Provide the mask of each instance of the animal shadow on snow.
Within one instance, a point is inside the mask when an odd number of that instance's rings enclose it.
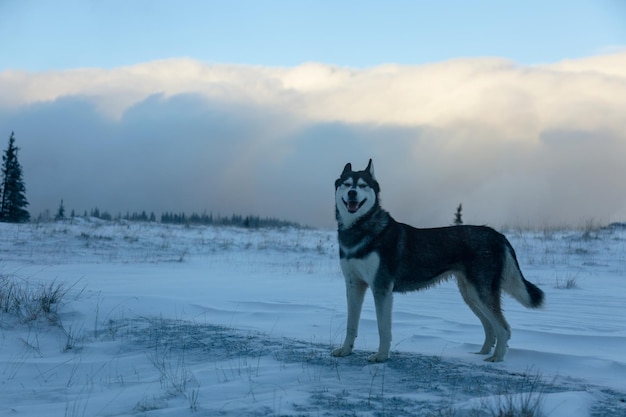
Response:
[[[288,372],[281,381],[283,391],[308,392],[308,401],[291,405],[299,412],[307,414],[322,409],[333,411],[328,415],[351,415],[361,412],[376,410],[395,415],[431,415],[453,404],[484,396],[523,393],[531,389],[542,394],[587,389],[578,382],[561,378],[545,381],[535,369],[522,373],[511,373],[486,364],[470,364],[434,356],[397,352],[385,363],[372,364],[365,361],[370,352],[357,350],[349,357],[339,359],[328,355],[329,345],[275,337],[251,331],[244,331],[221,326],[158,318],[138,318],[117,323],[118,331],[129,343],[125,344],[127,350],[167,351],[171,361],[182,356],[191,373],[195,365],[204,366],[209,362],[238,361],[248,357],[248,363],[265,363],[252,378],[272,367],[301,369],[302,374],[295,378]],[[604,390],[607,400],[596,406],[608,412],[623,394]]]

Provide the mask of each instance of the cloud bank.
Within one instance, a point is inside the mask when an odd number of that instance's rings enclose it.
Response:
[[[465,222],[494,225],[543,226],[626,220],[626,75],[626,52],[531,67],[496,58],[462,59],[417,66],[388,65],[361,70],[311,63],[289,68],[219,65],[208,65],[189,59],[173,59],[108,70],[94,68],[38,73],[11,71],[0,72],[0,135],[15,131],[32,214],[55,209],[63,198],[67,209],[81,211],[97,207],[116,213],[130,211],[207,211],[275,216],[323,227],[333,227],[333,183],[346,162],[362,168],[372,156],[382,188],[383,205],[398,219],[423,227],[450,224],[457,205],[463,202]]]

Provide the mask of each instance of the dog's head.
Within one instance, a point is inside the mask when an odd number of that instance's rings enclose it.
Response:
[[[375,178],[372,160],[370,158],[367,168],[362,171],[353,171],[350,163],[346,164],[341,175],[335,182],[336,214],[340,227],[348,228],[357,220],[369,212],[378,205],[378,196],[380,189],[379,185]]]

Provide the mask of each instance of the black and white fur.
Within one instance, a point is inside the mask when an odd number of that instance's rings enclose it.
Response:
[[[336,211],[341,269],[345,278],[348,309],[346,336],[343,345],[332,352],[333,356],[345,356],[351,354],[358,331],[359,320],[366,289],[371,288],[374,297],[380,342],[378,352],[369,357],[369,361],[378,362],[388,360],[391,342],[392,293],[414,291],[429,287],[444,279],[455,277],[462,297],[484,326],[485,339],[479,354],[489,354],[495,343],[495,351],[486,361],[502,361],[512,332],[501,311],[501,294],[504,290],[526,307],[535,308],[542,306],[544,294],[537,286],[525,280],[520,270],[514,249],[505,237],[491,228],[483,226],[457,226],[421,229],[397,222],[380,206],[379,197],[380,187],[374,175],[374,169],[371,159],[365,170],[354,172],[349,162],[335,183]]]

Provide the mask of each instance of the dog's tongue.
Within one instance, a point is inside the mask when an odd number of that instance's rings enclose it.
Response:
[[[347,207],[349,212],[353,213],[357,211],[359,207],[359,203],[356,201],[349,201]]]

